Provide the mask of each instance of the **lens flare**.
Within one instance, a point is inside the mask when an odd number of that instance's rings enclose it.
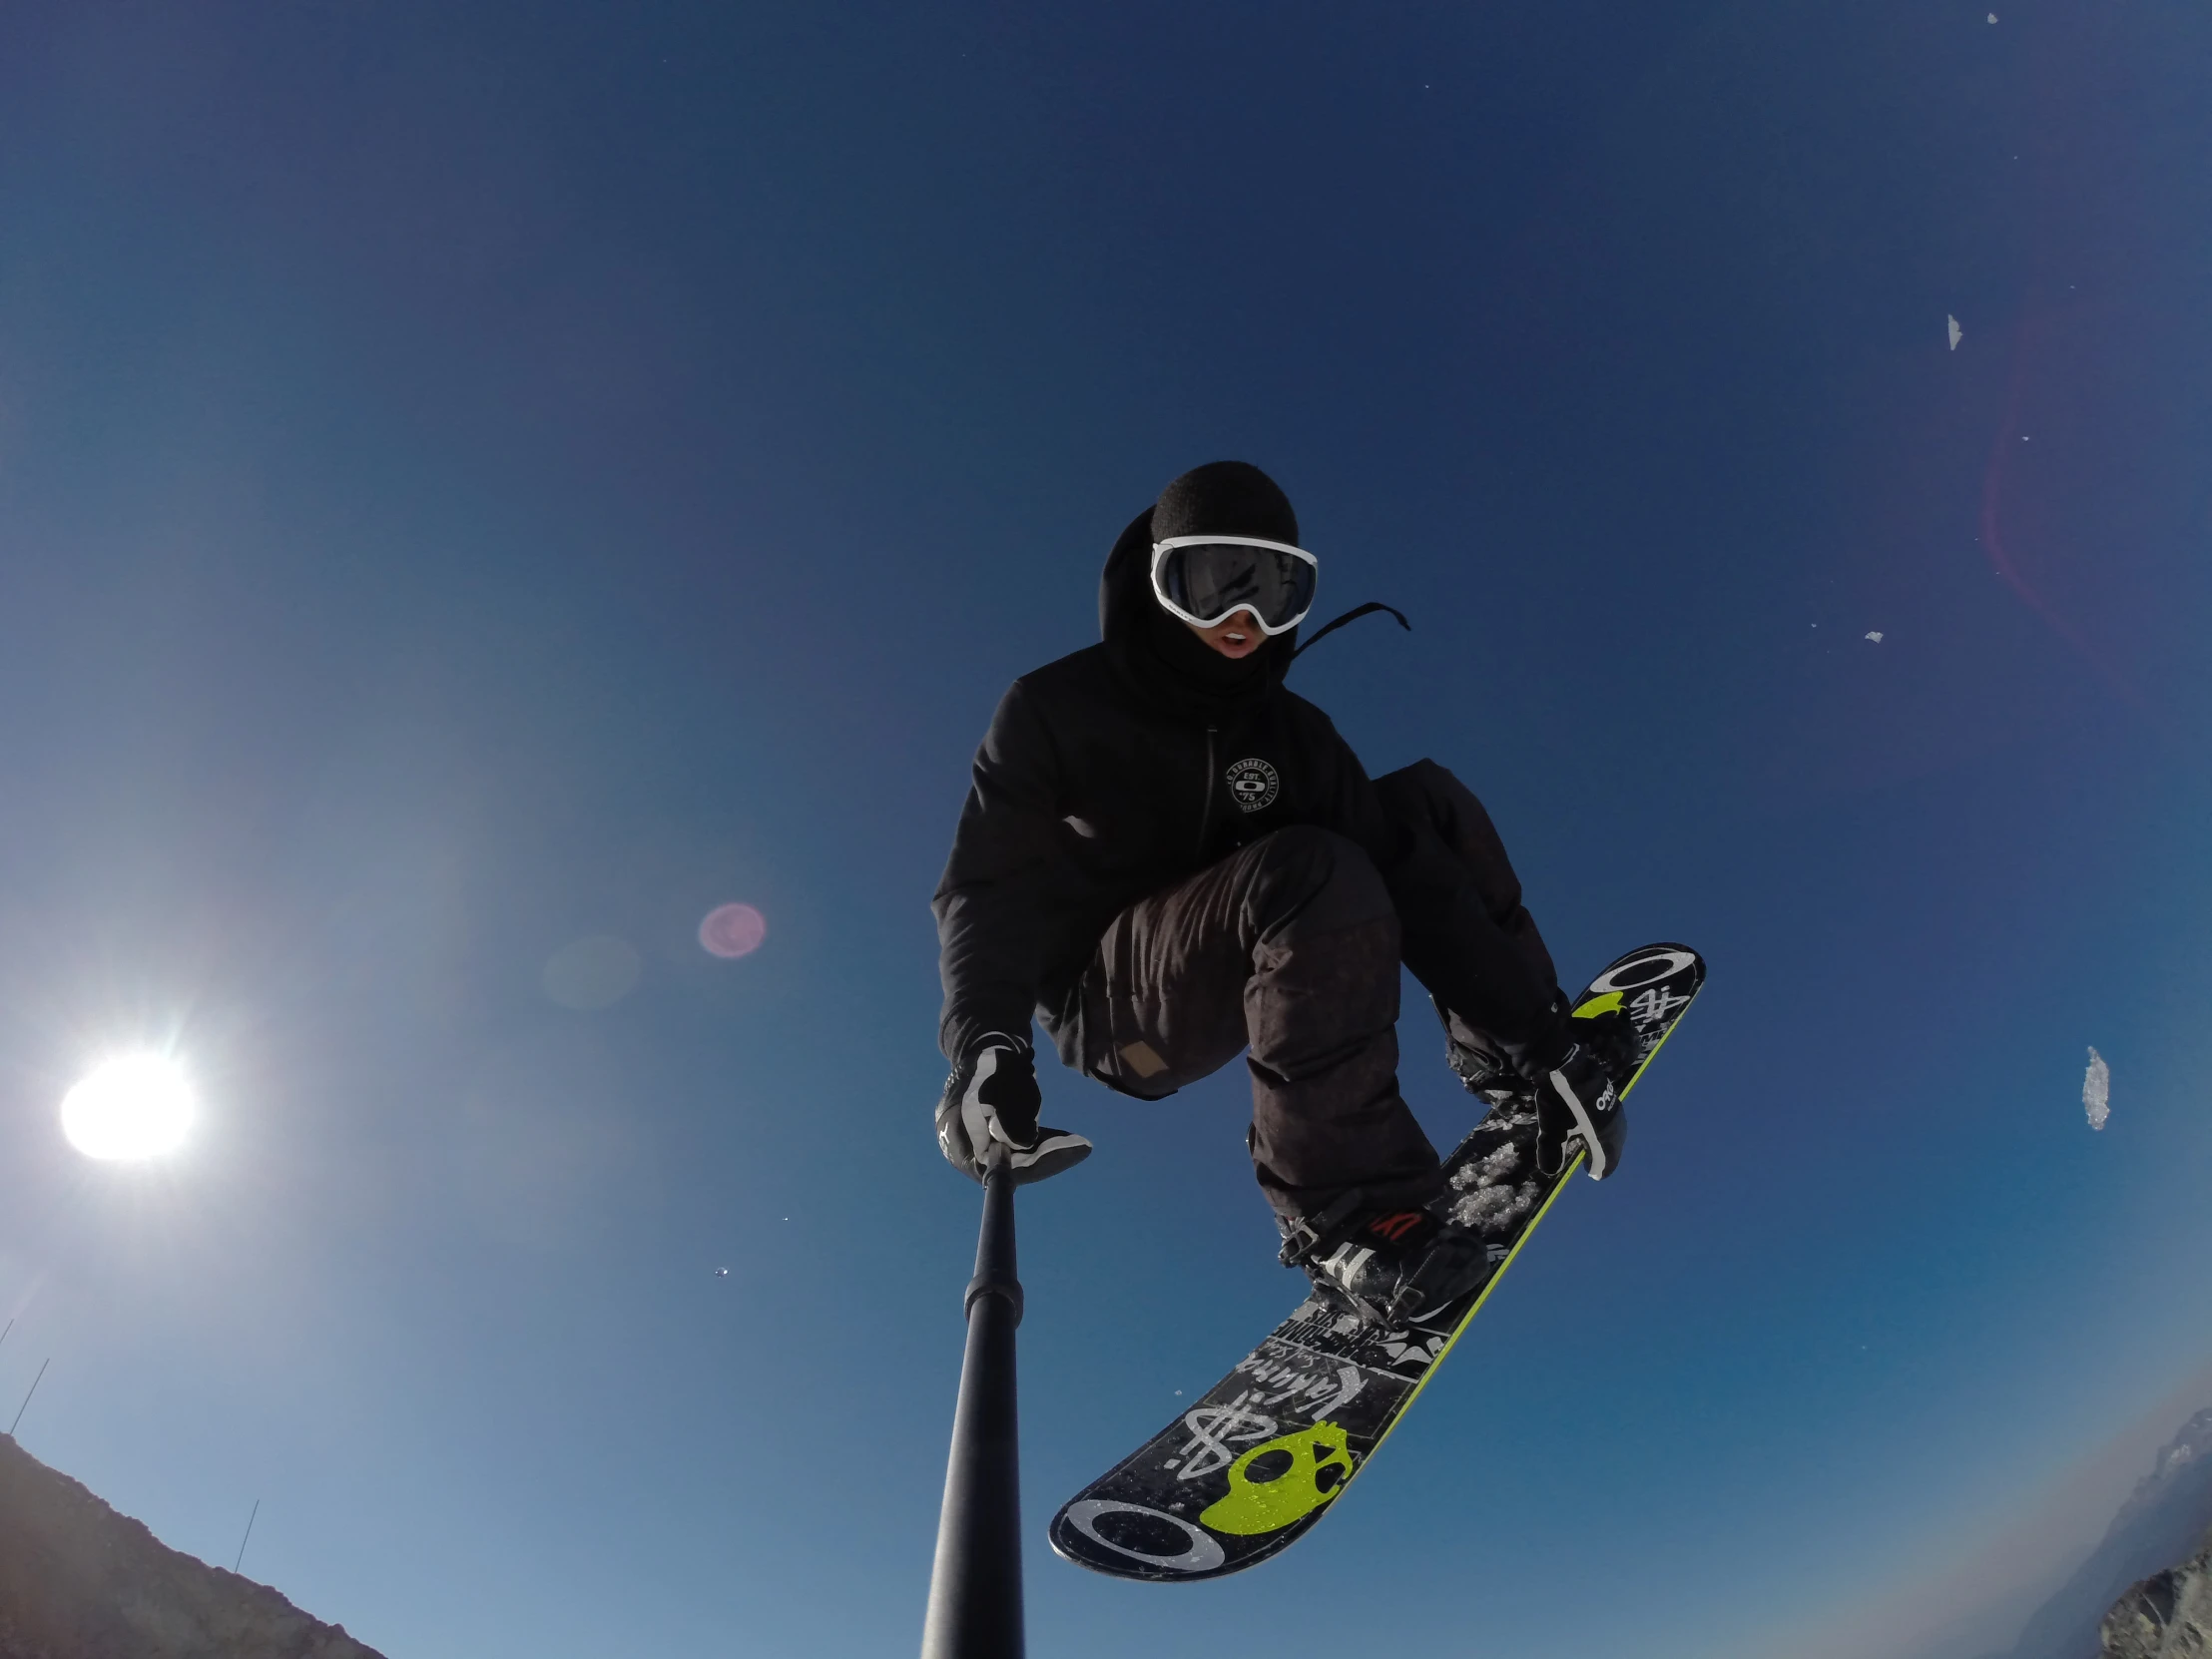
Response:
[[[720,905],[705,917],[699,928],[700,942],[707,951],[719,957],[736,958],[750,954],[764,942],[768,930],[765,918],[758,909],[741,901]]]
[[[66,1137],[83,1155],[100,1160],[135,1160],[159,1156],[175,1150],[184,1140],[196,1115],[194,1093],[180,1066],[160,1055],[133,1055],[106,1061],[69,1091],[61,1105],[61,1122]]]

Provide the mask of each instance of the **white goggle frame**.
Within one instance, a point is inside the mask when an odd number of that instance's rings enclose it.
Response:
[[[1160,581],[1161,566],[1172,551],[1185,546],[1230,544],[1257,547],[1287,553],[1307,562],[1315,571],[1315,592],[1318,596],[1318,558],[1301,547],[1263,538],[1220,534],[1171,537],[1153,544],[1150,583],[1158,603],[1170,614],[1197,628],[1213,628],[1241,610],[1249,612],[1263,635],[1272,638],[1296,629],[1312,609],[1312,598],[1298,614],[1278,625],[1268,625],[1249,604],[1240,604],[1212,619],[1199,618],[1170,600]]]

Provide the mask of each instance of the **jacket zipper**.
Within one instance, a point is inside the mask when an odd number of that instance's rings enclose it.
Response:
[[[1195,855],[1203,859],[1210,829],[1213,798],[1215,763],[1215,741],[1218,729],[1209,725],[1207,732],[1205,771],[1205,794]]]

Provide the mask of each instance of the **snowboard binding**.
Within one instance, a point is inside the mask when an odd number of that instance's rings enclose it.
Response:
[[[1284,1265],[1304,1268],[1322,1302],[1380,1329],[1400,1329],[1486,1284],[1503,1256],[1476,1233],[1451,1223],[1426,1207],[1369,1208],[1362,1189],[1352,1189],[1316,1216],[1285,1224]]]

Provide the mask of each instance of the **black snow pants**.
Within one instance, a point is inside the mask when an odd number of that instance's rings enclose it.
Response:
[[[1400,933],[1390,895],[1371,858],[1357,843],[1328,830],[1292,826],[1263,836],[1197,873],[1126,908],[1104,931],[1065,1019],[1051,1031],[1065,1061],[1126,1095],[1158,1100],[1211,1073],[1246,1050],[1255,1103],[1249,1141],[1259,1183],[1279,1216],[1313,1216],[1353,1186],[1377,1206],[1423,1203],[1443,1190],[1437,1155],[1402,1099],[1397,1086]],[[1550,967],[1489,820],[1474,797],[1443,768],[1424,761],[1376,781],[1386,810],[1411,832],[1437,835],[1476,876],[1488,909],[1550,978]]]

